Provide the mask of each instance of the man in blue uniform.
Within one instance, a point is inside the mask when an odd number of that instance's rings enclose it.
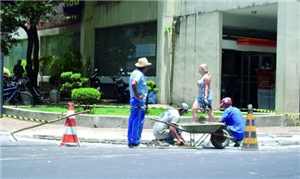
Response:
[[[225,109],[224,112],[221,117],[221,118],[217,120],[220,122],[226,123],[225,124],[227,128],[234,138],[232,141],[236,143],[235,144],[234,147],[238,147],[241,145],[241,141],[243,140],[245,129],[245,120],[241,112],[238,108],[232,106],[232,99],[229,97],[225,97],[221,102],[220,107]]]
[[[128,124],[128,132],[127,136],[128,140],[128,145],[130,149],[134,146],[138,146],[140,143],[141,135],[142,133],[145,116],[146,109],[145,108],[146,96],[147,98],[148,90],[146,80],[146,76],[144,75],[148,70],[149,66],[151,65],[146,58],[140,58],[136,64],[135,65],[137,68],[131,74],[129,82],[130,96],[130,114]]]

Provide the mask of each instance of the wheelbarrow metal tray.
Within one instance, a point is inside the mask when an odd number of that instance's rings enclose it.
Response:
[[[213,133],[217,131],[221,126],[225,126],[224,125],[223,123],[213,122],[203,122],[199,123],[180,123],[180,128],[184,131],[190,133]]]

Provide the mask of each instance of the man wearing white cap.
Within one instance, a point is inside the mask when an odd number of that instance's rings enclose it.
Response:
[[[235,144],[234,147],[238,147],[241,145],[241,141],[243,140],[245,129],[245,120],[241,112],[238,108],[232,106],[232,99],[229,97],[225,97],[227,98],[222,99],[220,106],[221,107],[225,109],[224,112],[219,120],[217,121],[225,123],[227,128],[234,138],[232,141],[236,143]]]
[[[145,57],[138,59],[138,61],[135,65],[137,68],[131,74],[129,82],[130,96],[130,106],[131,106],[129,119],[128,124],[128,145],[131,149],[134,146],[138,146],[140,143],[141,135],[142,133],[145,116],[146,109],[145,108],[146,99],[148,92],[145,73],[147,72],[150,65],[151,65]]]

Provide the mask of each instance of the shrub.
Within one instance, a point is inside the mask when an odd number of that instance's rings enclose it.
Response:
[[[9,71],[10,70],[4,67],[3,68],[3,74],[10,77],[11,76],[11,72]]]
[[[156,83],[152,80],[147,80],[146,84],[147,83],[148,92],[151,93],[149,92],[154,91],[156,93],[160,92],[159,91],[159,88],[156,88]]]
[[[63,92],[67,92],[69,94],[74,89],[83,87],[88,81],[88,78],[83,77],[82,78],[80,73],[74,73],[73,75],[73,72],[63,72],[61,75],[61,79],[63,82],[62,86],[60,90]]]
[[[80,103],[85,104],[94,104],[98,102],[99,102],[100,98],[101,98],[101,94],[100,93],[97,89],[93,88],[77,88],[72,90],[71,99]]]
[[[156,88],[156,83],[152,80],[147,80],[146,84],[147,82],[148,94],[146,100],[146,113],[147,115],[149,111],[148,110],[148,104],[152,104],[156,103],[156,93],[160,92],[159,91],[159,88]]]

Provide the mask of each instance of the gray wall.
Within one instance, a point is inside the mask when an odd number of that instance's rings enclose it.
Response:
[[[222,13],[216,12],[210,13],[201,13],[193,15],[185,16],[180,19],[180,27],[179,32],[176,36],[176,45],[174,65],[173,96],[173,101],[175,104],[183,101],[191,105],[197,96],[197,86],[196,84],[200,77],[198,70],[199,64],[205,63],[208,65],[209,71],[212,77],[211,87],[215,101],[213,99],[213,106],[217,106],[219,102],[220,90],[221,52],[222,26]]]
[[[300,80],[299,75],[300,57],[299,53],[300,49],[300,2],[298,1],[293,1],[288,3],[286,2],[278,2],[278,20],[277,43],[277,60],[276,83],[276,99],[275,106],[276,110],[281,111],[293,113],[297,112],[297,110],[299,114],[299,101],[300,97],[299,90]]]
[[[242,1],[238,0],[220,0],[216,1],[204,0],[177,0],[176,3],[176,15],[180,16],[193,14],[200,13],[214,12],[218,11],[221,12],[234,9],[249,8],[257,6],[268,5],[279,2],[276,0],[267,0],[263,1],[253,0],[246,0]]]

